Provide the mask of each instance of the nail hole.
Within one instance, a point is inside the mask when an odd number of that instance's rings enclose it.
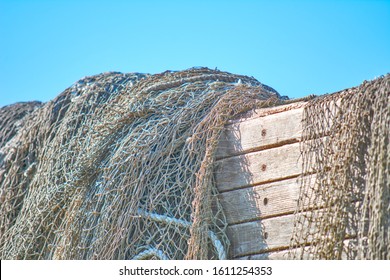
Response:
[[[265,171],[267,167],[264,163],[261,167],[261,170],[264,171]]]
[[[268,204],[268,198],[264,198],[263,200],[263,204],[266,205]]]
[[[266,232],[264,232],[264,239],[267,239],[268,237],[268,233]]]
[[[261,132],[261,134],[263,137],[266,136],[266,132],[267,134],[266,129],[263,129]]]

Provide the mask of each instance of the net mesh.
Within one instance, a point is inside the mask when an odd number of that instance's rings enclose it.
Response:
[[[290,245],[289,258],[306,259],[390,259],[390,193],[389,176],[390,154],[390,74],[370,82],[365,82],[361,86],[334,94],[317,98],[309,102],[304,111],[301,150],[303,162],[301,181],[301,190],[295,215],[294,230]]]
[[[156,75],[108,73],[82,79],[57,97],[29,115],[23,129],[18,132],[12,147],[6,145],[2,147],[5,157],[0,167],[1,204],[0,209],[0,259],[224,259],[230,243],[225,235],[226,223],[217,195],[213,174],[214,155],[220,134],[228,120],[240,113],[255,108],[276,105],[279,101],[279,95],[272,89],[251,78],[205,68],[176,72],[166,72]]]
[[[0,126],[1,130],[0,137],[0,148],[6,145],[17,133],[24,125],[24,120],[23,122],[24,117],[31,113],[42,105],[42,103],[37,101],[31,102],[21,102],[6,106],[0,108]]]

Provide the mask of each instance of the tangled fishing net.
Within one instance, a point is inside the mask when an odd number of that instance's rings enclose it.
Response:
[[[315,99],[309,102],[304,111],[301,147],[303,162],[301,189],[289,254],[289,258],[330,259],[390,259],[390,179],[390,74],[370,82],[365,82],[359,87]]]
[[[1,130],[0,137],[0,148],[5,146],[17,133],[20,128],[24,125],[24,117],[26,116],[41,106],[42,102],[34,101],[32,102],[22,102],[0,108],[0,126]]]
[[[1,135],[0,190],[0,259],[227,259],[229,242],[225,234],[226,223],[221,206],[218,201],[213,175],[214,155],[220,134],[226,122],[238,114],[251,109],[273,105],[279,102],[279,94],[252,78],[201,68],[178,72],[167,72],[156,75],[109,73],[82,79],[55,98],[23,118],[24,126],[13,130],[18,132],[8,141],[11,136]]]

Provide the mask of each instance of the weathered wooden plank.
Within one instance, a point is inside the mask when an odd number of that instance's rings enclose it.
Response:
[[[297,206],[297,200],[299,196],[300,183],[297,177],[292,179],[289,179],[243,189],[231,191],[220,194],[219,198],[225,213],[228,223],[231,224],[241,223],[245,221],[257,220],[260,219],[294,212]]]
[[[275,148],[228,158],[218,161],[215,169],[216,181],[217,186],[220,192],[231,190],[247,186],[273,181],[281,180],[299,175],[301,171],[301,167],[299,143],[295,143]]]
[[[289,249],[286,249],[278,251],[271,251],[266,253],[250,255],[240,257],[234,259],[238,260],[286,260],[293,259],[289,255]],[[357,251],[353,249],[357,246],[357,240],[358,239],[354,238],[344,240],[344,248],[341,257],[342,260],[355,259]],[[309,246],[305,246],[302,259],[306,260],[313,259],[309,252]],[[302,252],[302,248],[295,248],[291,252],[298,255]]]
[[[291,104],[279,106],[271,108],[265,108],[247,112],[247,114],[235,120],[230,121],[221,135],[219,144],[216,155],[217,159],[243,154],[295,142],[300,141],[303,128],[302,123],[304,116],[304,108],[307,102],[299,102]],[[340,98],[339,100],[332,100],[328,105],[329,110],[327,110],[324,116],[327,121],[328,128],[333,125],[333,116],[336,112],[341,102]],[[318,130],[314,133],[321,137],[327,134],[327,131]]]
[[[267,253],[273,251],[277,251],[285,249],[289,247],[291,237],[293,232],[295,215],[293,214],[292,214],[256,221],[228,226],[227,230],[227,234],[231,244],[230,254],[231,258],[235,258],[247,255],[251,255]],[[355,233],[353,228],[347,228],[347,236],[353,236]],[[310,227],[310,234],[315,231],[314,227]],[[311,241],[309,236],[307,242]],[[324,211],[323,209],[321,210],[314,210],[317,211]],[[308,222],[306,219],[304,223]],[[304,224],[303,227],[308,226]]]
[[[234,225],[227,227],[227,233],[228,237],[232,244],[230,252],[231,257],[234,258],[245,255],[252,255],[288,247],[292,234],[293,228],[294,214],[267,219],[260,221],[255,221],[242,224]]]
[[[237,260],[286,260],[291,259],[288,254],[289,254],[289,249],[284,249],[286,250],[275,251],[259,254],[249,255],[241,257],[235,258]],[[304,259],[309,259],[309,254],[305,251],[303,258]],[[295,249],[294,251],[298,251],[300,252],[303,250],[299,249]]]
[[[279,113],[253,118],[248,120],[231,124],[226,127],[220,138],[216,158],[220,158],[247,153],[251,151],[259,150],[299,141],[301,136],[302,130],[301,119],[302,121],[303,108],[299,108]]]
[[[257,118],[264,117],[269,115],[282,113],[288,111],[296,109],[303,108],[307,105],[308,101],[297,101],[292,103],[281,105],[274,107],[270,107],[260,108],[248,111],[239,115],[235,119],[229,120],[229,124],[248,121],[249,120]]]

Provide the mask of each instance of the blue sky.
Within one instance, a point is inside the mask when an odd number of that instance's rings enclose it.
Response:
[[[114,1],[85,1],[81,0],[54,1],[0,0],[0,106],[20,101],[39,100],[47,102],[82,77],[108,71],[158,73],[167,70],[181,70],[196,66],[204,66],[234,73],[252,76],[291,98],[328,93],[357,85],[364,81],[390,72],[390,1],[251,1],[247,0],[225,1],[202,0],[194,1]]]

